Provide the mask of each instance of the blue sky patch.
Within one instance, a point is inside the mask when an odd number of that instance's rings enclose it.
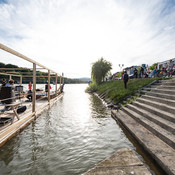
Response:
[[[3,3],[7,4],[8,3],[7,0],[0,0],[0,4],[5,4]]]

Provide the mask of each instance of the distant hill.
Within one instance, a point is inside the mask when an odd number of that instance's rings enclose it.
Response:
[[[90,80],[90,78],[79,78],[73,79],[65,77],[64,78],[64,83],[67,84],[71,84],[88,83]],[[22,83],[28,83],[33,81],[33,76],[32,78],[33,72],[31,70],[25,69],[23,70],[13,70],[13,72],[18,72],[18,75],[23,75],[21,74],[27,73],[27,74],[32,76],[30,77],[23,77],[22,81],[24,82]],[[37,83],[44,84],[45,84],[48,79],[48,77],[42,77],[43,76],[48,76],[48,73],[39,71],[37,71],[37,75],[41,76],[41,77],[37,77]],[[0,62],[0,68],[23,68],[21,67],[16,66],[18,65],[8,64],[7,64]],[[7,79],[8,82],[9,76],[7,75],[0,75],[0,81],[3,78]],[[16,81],[14,82],[19,82],[19,78],[18,77],[14,77],[12,78]],[[54,82],[55,82],[55,77],[51,77],[50,79],[51,83]],[[0,70],[0,73],[6,73],[6,71],[4,70]],[[57,81],[59,84],[60,79],[58,77]]]
[[[91,81],[91,78],[85,77],[81,77],[83,78],[75,78],[79,80],[88,82]]]

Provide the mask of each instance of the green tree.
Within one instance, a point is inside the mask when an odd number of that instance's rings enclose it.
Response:
[[[0,68],[4,68],[5,66],[5,64],[1,62],[0,63]]]
[[[18,66],[11,64],[7,64],[6,63],[5,68],[18,68]]]
[[[154,63],[151,67],[150,65],[150,70],[154,70],[157,65],[158,67],[158,63]]]
[[[112,68],[112,64],[104,59],[102,58],[100,59],[96,62],[92,64],[91,77],[93,82],[97,84],[100,84],[103,80],[104,82],[104,79],[105,77]]]

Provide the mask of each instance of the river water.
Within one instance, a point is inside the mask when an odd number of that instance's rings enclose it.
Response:
[[[10,140],[4,146],[0,148],[0,174],[7,175],[33,174],[52,175],[78,175],[84,173],[106,158],[110,156],[119,149],[124,147],[133,148],[133,145],[128,140],[120,128],[111,117],[111,111],[105,107],[101,100],[96,97],[96,96],[85,93],[86,84],[65,85],[64,90],[64,96],[60,98],[56,104],[48,111],[43,114],[34,122],[29,125],[25,129]]]

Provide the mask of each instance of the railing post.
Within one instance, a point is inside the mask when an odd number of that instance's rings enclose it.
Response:
[[[50,102],[50,70],[48,70],[48,102]]]
[[[35,112],[36,108],[36,65],[37,64],[33,63],[33,87],[32,100],[32,112]]]
[[[62,84],[64,84],[64,73],[62,73],[62,76],[63,80]]]
[[[22,87],[22,76],[20,76],[20,84]]]
[[[11,74],[10,76],[9,74],[9,80],[13,79],[12,78]]]
[[[55,87],[55,93],[57,97],[57,74],[56,74]]]
[[[60,89],[61,87],[61,75],[60,77]]]

